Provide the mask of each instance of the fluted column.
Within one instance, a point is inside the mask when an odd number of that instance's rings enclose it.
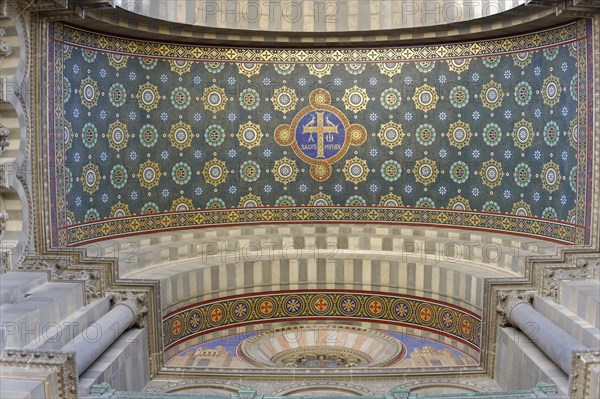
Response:
[[[512,291],[513,292],[501,292],[499,296],[499,302],[497,310],[502,317],[502,324],[506,325],[510,325],[518,329],[522,332],[534,343],[556,364],[568,375],[571,369],[572,353],[588,349],[582,344],[540,313],[531,305],[533,301],[533,293]]]
[[[135,324],[143,325],[143,318],[147,312],[145,304],[145,294],[124,293],[112,294],[112,300],[114,304],[111,310],[83,331],[61,349],[64,352],[74,352],[76,361],[77,374],[80,375],[107,349],[128,329]]]

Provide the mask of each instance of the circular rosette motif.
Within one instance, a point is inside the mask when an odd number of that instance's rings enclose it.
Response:
[[[416,138],[418,142],[422,145],[426,146],[430,145],[434,142],[436,137],[436,133],[435,129],[432,125],[428,124],[421,124],[417,129],[416,134]]]
[[[468,178],[470,173],[468,165],[462,161],[456,161],[451,165],[450,170],[450,176],[453,181],[457,183],[462,183],[466,182]]]
[[[180,122],[172,125],[170,129],[168,137],[172,146],[180,150],[180,151],[191,146],[192,141],[193,137],[193,133],[191,130],[191,125],[187,124]]]
[[[259,165],[255,161],[249,160],[243,163],[240,168],[240,175],[243,180],[247,182],[254,182],[258,180],[261,174],[261,169]]]
[[[97,52],[93,50],[89,49],[82,49],[81,51],[82,57],[86,62],[91,63],[95,61],[97,57]]]
[[[143,205],[141,210],[141,214],[154,214],[159,212],[159,209],[157,204],[153,202],[148,202]]]
[[[333,205],[332,197],[329,195],[320,192],[318,193],[310,196],[309,202],[308,206],[319,206],[324,207]]]
[[[514,202],[511,213],[515,215],[522,216],[532,216],[531,206],[523,200],[521,200],[515,203]]]
[[[447,61],[449,70],[457,73],[458,74],[462,74],[460,73],[464,72],[469,69],[469,64],[470,66],[471,59],[465,58],[459,58],[455,59],[452,59]]]
[[[530,101],[532,97],[532,89],[530,84],[524,81],[522,81],[516,85],[514,92],[514,98],[517,103],[522,106],[527,105]]]
[[[416,161],[415,166],[413,172],[415,176],[416,181],[426,186],[430,184],[435,182],[439,173],[436,161],[430,159],[426,157]]]
[[[316,76],[319,78],[321,78],[330,74],[333,66],[332,64],[316,63],[318,64],[308,64],[307,67],[310,75]]]
[[[140,129],[139,136],[140,141],[143,146],[148,148],[153,147],[157,143],[158,139],[158,131],[154,126],[150,124],[146,124]]]
[[[577,149],[578,145],[578,127],[577,118],[575,118],[571,120],[569,127],[568,135],[570,144],[573,148]]]
[[[130,215],[130,211],[128,205],[120,201],[118,202],[112,206],[110,212],[110,217],[115,218],[120,218],[125,217]]]
[[[454,210],[460,211],[471,210],[469,200],[459,195],[455,197],[450,199],[448,204],[448,208]]]
[[[388,88],[381,93],[380,100],[383,107],[389,110],[395,110],[400,106],[401,102],[401,93],[397,89],[393,88]]]
[[[223,200],[219,198],[212,198],[207,202],[206,207],[208,209],[222,209],[226,206]]]
[[[110,124],[108,130],[107,136],[109,145],[109,147],[117,151],[118,152],[123,149],[127,147],[129,138],[130,136],[127,129],[127,126],[119,121],[117,121]]]
[[[102,177],[100,174],[98,165],[89,163],[83,167],[82,175],[80,179],[83,187],[83,191],[91,195],[92,194],[99,189],[100,181]]]
[[[275,130],[274,134],[274,138],[277,144],[281,145],[282,146],[287,146],[291,144],[293,140],[293,137],[290,130],[290,125],[279,125]]]
[[[153,58],[144,57],[140,57],[142,58],[139,58],[139,62],[142,67],[147,70],[151,70],[155,68],[157,64],[157,60]]]
[[[379,203],[380,206],[391,207],[400,207],[404,206],[401,197],[392,193],[389,193],[389,194],[382,196]]]
[[[283,195],[278,198],[275,202],[275,206],[279,206],[286,207],[296,206],[296,202],[294,198],[288,195]]]
[[[209,72],[215,74],[220,72],[225,66],[225,64],[221,62],[206,62],[205,64],[204,62],[205,69]]]
[[[250,194],[243,196],[240,198],[239,207],[243,208],[247,208],[258,207],[262,206],[262,199],[258,196],[253,194]]]
[[[115,83],[110,86],[109,92],[109,99],[112,105],[116,107],[121,107],[125,104],[127,97],[126,91],[124,86],[120,83]]]
[[[560,135],[558,123],[551,121],[545,125],[543,134],[544,136],[544,140],[546,144],[552,147],[558,143]]]
[[[457,108],[463,108],[468,104],[469,100],[469,92],[466,87],[462,86],[455,86],[450,92],[449,98],[452,105]]]
[[[502,166],[499,162],[492,159],[487,161],[483,162],[482,167],[480,173],[482,179],[482,183],[491,189],[495,188],[501,184],[503,175]]]
[[[291,64],[287,63],[289,64],[274,64],[274,68],[277,73],[281,75],[287,75],[291,74],[294,70],[295,68],[295,64]]]
[[[187,108],[191,101],[191,97],[189,92],[186,88],[182,87],[178,87],[172,90],[171,97],[171,102],[174,107],[180,110]]]
[[[89,77],[85,77],[81,82],[79,92],[81,99],[82,105],[89,109],[97,105],[97,101],[100,95],[97,82]]]
[[[202,317],[201,313],[197,310],[194,310],[188,314],[188,323],[189,331],[193,333],[199,331],[201,326],[202,321]]]
[[[557,47],[553,47],[551,48],[545,48],[543,51],[544,56],[547,60],[551,61],[555,59],[557,57],[559,50],[559,48]]]
[[[161,173],[158,163],[149,160],[139,165],[138,178],[139,182],[142,187],[150,190],[159,184],[160,177]]]
[[[547,207],[543,210],[542,214],[542,218],[554,220],[558,220],[558,216],[556,210],[552,207]]]
[[[420,304],[422,305],[418,305],[415,312],[418,320],[424,325],[429,325],[433,323],[435,319],[434,310],[434,308],[429,304]]]
[[[109,65],[113,66],[116,70],[120,70],[122,68],[126,67],[127,63],[129,57],[121,54],[115,53],[109,53],[108,56]]]
[[[355,157],[349,160],[346,160],[345,165],[343,170],[346,180],[356,184],[367,180],[367,176],[369,172],[366,160],[361,159],[357,157]]]
[[[220,125],[214,124],[206,128],[204,136],[207,143],[211,146],[215,147],[221,145],[225,139],[225,131]]]
[[[570,84],[569,89],[570,94],[573,100],[576,101],[578,100],[578,79],[577,75],[574,75],[571,80]]]
[[[322,181],[326,180],[331,176],[332,170],[331,165],[326,162],[315,162],[311,163],[310,170],[310,174],[313,179],[318,181]]]
[[[342,100],[344,104],[346,109],[352,112],[356,113],[362,110],[365,110],[367,104],[369,100],[366,90],[355,85],[351,89],[346,89]]]
[[[366,201],[362,196],[358,195],[353,195],[347,199],[345,205],[348,206],[366,206]]]
[[[431,198],[427,197],[422,197],[418,199],[415,205],[418,208],[435,208],[435,204],[433,200]]]
[[[513,56],[514,64],[522,68],[524,68],[532,62],[532,56],[530,52],[518,52],[520,53],[513,54]]]
[[[534,133],[532,124],[524,119],[523,119],[514,125],[514,128],[512,133],[515,146],[523,150],[524,150],[532,145]]]
[[[65,77],[63,77],[63,102],[66,103],[70,100],[71,96],[71,85],[69,79]]]
[[[494,123],[488,123],[485,127],[483,131],[483,138],[485,143],[490,146],[496,146],[501,140],[502,136],[502,132],[500,126]]]
[[[224,162],[216,158],[206,162],[202,173],[207,183],[212,185],[216,187],[217,186],[225,182],[228,174],[228,171]]]
[[[86,123],[82,129],[82,136],[81,134],[82,141],[85,147],[89,148],[93,148],[96,144],[98,139],[98,134],[96,126],[92,123]]]
[[[433,70],[435,66],[435,61],[419,61],[415,63],[415,66],[418,71],[422,73],[427,73]]]
[[[455,324],[455,317],[454,312],[448,309],[442,311],[440,318],[442,325],[445,330],[450,331],[454,328]]]
[[[179,198],[172,201],[171,211],[181,212],[188,211],[194,209],[192,200],[183,196],[180,196]]]
[[[402,63],[398,62],[391,62],[387,63],[379,63],[377,64],[379,68],[381,74],[391,77],[395,76],[397,74],[401,73],[402,67]]]
[[[246,148],[251,149],[260,145],[263,135],[259,125],[251,122],[248,122],[241,125],[240,126],[236,135],[238,139],[241,146]],[[277,142],[278,128],[275,132],[275,138]]]
[[[374,318],[381,318],[387,311],[385,302],[379,297],[373,297],[368,299],[365,303],[365,309],[368,315]]]
[[[215,85],[213,85],[204,89],[202,98],[202,102],[205,109],[215,113],[224,109],[227,102],[227,98],[224,89]]]
[[[295,160],[285,157],[275,161],[274,165],[272,169],[273,175],[275,180],[284,184],[292,182],[296,180],[298,172],[298,168]]]
[[[396,181],[400,178],[402,171],[401,165],[397,161],[393,160],[386,160],[382,165],[381,170],[381,174],[384,179],[391,182]]]
[[[128,176],[126,169],[123,165],[118,164],[113,166],[110,173],[110,181],[114,188],[119,189],[123,188],[127,182]]]
[[[515,167],[513,175],[515,183],[520,187],[526,187],[530,183],[531,179],[531,170],[528,165],[524,163],[520,163]]]
[[[238,63],[237,65],[239,73],[244,75],[248,77],[259,74],[261,68],[261,64],[253,63]]]
[[[272,102],[275,109],[281,112],[286,113],[294,109],[296,106],[298,99],[294,89],[291,89],[286,86],[282,86],[282,87],[275,89],[272,99]]]
[[[499,65],[499,64],[501,60],[501,56],[488,56],[483,58],[483,63],[486,67],[490,68],[494,68]]]
[[[259,94],[255,89],[251,88],[244,88],[240,94],[238,100],[241,107],[247,110],[254,110],[259,106],[260,102],[260,98]]]
[[[324,89],[318,88],[314,90],[310,93],[309,99],[309,103],[314,106],[317,107],[330,104],[331,102],[331,97],[330,93],[326,90]]]
[[[180,60],[169,60],[170,69],[181,76],[185,73],[189,72],[191,70],[192,62],[190,61],[184,60],[178,59]]]
[[[388,147],[393,148],[402,144],[403,139],[405,135],[400,124],[391,121],[381,125],[379,133],[378,131],[378,136],[382,144],[383,145]]]
[[[435,88],[426,84],[424,84],[416,89],[412,99],[415,104],[416,108],[425,112],[435,109],[437,102],[439,98]]]
[[[495,109],[501,106],[503,99],[504,95],[501,84],[492,80],[492,81],[485,83],[482,88],[480,95],[482,102],[483,106],[493,111]]]
[[[250,309],[246,300],[239,300],[234,303],[231,307],[231,312],[234,319],[239,321],[244,320],[245,320],[250,313]]]
[[[64,169],[65,175],[64,174],[65,186],[65,192],[68,193],[72,190],[73,182],[73,175],[71,170],[67,168]]]
[[[552,107],[560,101],[560,95],[562,90],[559,78],[553,75],[544,79],[542,90],[543,100],[544,104]]]
[[[550,193],[557,191],[559,188],[561,177],[559,165],[552,161],[544,164],[542,168],[541,177],[544,189],[546,189]]]
[[[458,122],[451,123],[447,134],[450,144],[451,145],[460,149],[468,145],[472,136],[471,130],[468,124],[462,121],[456,121]]]
[[[483,205],[482,210],[483,212],[496,213],[500,213],[500,208],[497,202],[493,201],[488,201]]]
[[[160,95],[158,87],[149,83],[145,83],[140,85],[137,92],[136,97],[137,98],[139,107],[149,112],[152,110],[157,108],[160,100]]]
[[[84,217],[85,222],[98,220],[100,219],[100,215],[98,211],[94,208],[91,208],[90,210],[89,208]]]
[[[569,184],[573,192],[576,192],[577,184],[577,175],[578,169],[577,171],[577,166],[573,166],[569,174]]]
[[[353,75],[358,75],[362,73],[366,68],[366,64],[360,63],[349,63],[351,64],[346,64],[344,65],[347,72]]]
[[[177,162],[173,167],[171,171],[171,176],[174,182],[179,185],[183,185],[189,182],[192,176],[192,172],[190,167],[187,163],[183,162]]]
[[[63,134],[63,141],[65,148],[65,150],[68,150],[72,148],[73,140],[74,135],[73,134],[72,124],[68,121],[64,119]]]

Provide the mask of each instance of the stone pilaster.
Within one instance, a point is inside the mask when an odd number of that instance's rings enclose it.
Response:
[[[600,396],[600,349],[596,348],[588,351],[577,352],[573,354],[573,357],[570,376],[569,398],[577,399],[596,398]]]

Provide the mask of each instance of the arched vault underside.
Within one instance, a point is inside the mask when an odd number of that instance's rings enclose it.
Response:
[[[377,225],[333,225],[273,225],[231,228],[217,228],[150,234],[97,242],[86,247],[88,254],[119,257],[118,277],[129,280],[158,280],[160,287],[163,365],[179,353],[208,341],[248,331],[267,330],[285,326],[310,323],[354,325],[376,330],[394,331],[441,342],[459,350],[478,362],[483,349],[481,338],[486,294],[485,279],[519,280],[528,276],[527,259],[529,255],[555,254],[556,245],[543,241],[494,233],[448,229]],[[289,305],[298,302],[299,310]]]

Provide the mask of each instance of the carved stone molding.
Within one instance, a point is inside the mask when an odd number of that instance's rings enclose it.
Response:
[[[0,353],[0,364],[1,368],[22,369],[24,374],[33,369],[44,370],[49,371],[54,374],[56,383],[56,390],[58,393],[58,398],[65,399],[78,398],[78,377],[76,372],[75,357],[74,353],[65,353],[54,351],[48,351],[17,349],[6,349]]]
[[[8,42],[1,40],[0,41],[0,58],[4,57],[8,57],[12,52],[12,46]]]
[[[112,306],[119,305],[124,305],[130,308],[134,314],[135,320],[134,322],[137,327],[142,328],[146,326],[146,316],[148,313],[147,298],[145,293],[127,291],[109,292]]]
[[[600,391],[600,390],[597,386],[593,386],[592,380],[598,381],[600,374],[600,348],[596,348],[588,351],[574,353],[573,356],[571,371],[570,375],[569,398],[580,399],[596,397]],[[595,379],[591,377],[595,375]]]
[[[50,272],[50,281],[82,281],[85,287],[87,303],[102,297],[102,290],[100,274],[99,270],[84,270],[80,268],[71,267],[68,259],[43,260],[34,258],[25,261],[19,265],[18,270],[28,270],[37,271],[41,270]]]
[[[573,257],[570,262],[559,265],[548,265],[542,268],[542,283],[541,292],[543,296],[551,298],[556,301],[560,290],[561,281],[566,280],[580,280],[593,279],[600,268],[600,257],[597,253],[592,255]]]
[[[9,145],[8,138],[10,134],[9,130],[6,126],[1,123],[0,124],[0,151],[2,150]]]
[[[533,297],[536,292],[530,291],[520,291],[514,290],[512,291],[500,291],[498,294],[498,304],[496,310],[499,316],[498,322],[500,326],[505,327],[511,325],[510,320],[510,315],[515,306],[522,303],[526,303],[530,305],[533,303]]]

